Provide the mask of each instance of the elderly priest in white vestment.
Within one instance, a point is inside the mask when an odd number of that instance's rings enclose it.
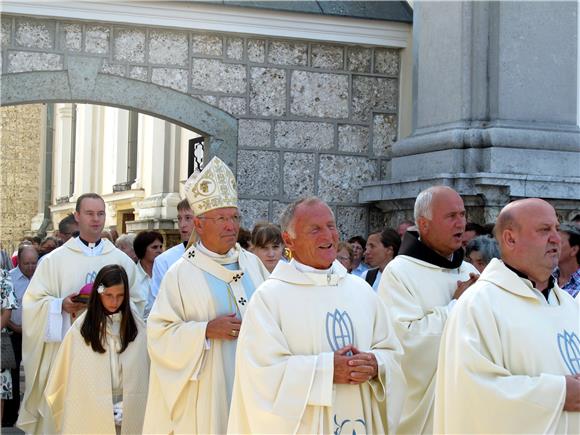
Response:
[[[236,375],[228,428],[228,433],[314,433],[375,434],[396,432],[405,394],[405,381],[400,366],[401,348],[394,333],[387,310],[370,286],[361,278],[348,274],[345,268],[336,260],[338,235],[333,213],[325,203],[315,197],[291,203],[281,217],[284,242],[294,256],[290,263],[280,262],[266,281],[257,290],[248,308],[240,334],[236,364]]]
[[[483,433],[525,434],[538,433],[580,434],[580,312],[578,304],[567,292],[559,288],[551,273],[558,264],[560,241],[557,217],[554,208],[543,200],[532,198],[512,202],[503,209],[497,219],[495,234],[500,246],[502,260],[494,259],[487,266],[479,279],[458,302],[451,315],[440,347],[435,406],[434,433]]]
[[[431,434],[433,425],[433,406],[439,344],[448,316],[457,300],[465,290],[478,277],[476,268],[463,260],[462,237],[466,223],[466,212],[462,198],[453,189],[443,186],[435,186],[422,191],[416,199],[414,213],[418,231],[408,230],[404,234],[398,255],[385,268],[379,287],[378,295],[391,310],[396,333],[402,345],[404,353],[402,364],[408,387],[408,392],[399,429],[400,434]]]
[[[47,383],[48,375],[62,341],[72,323],[86,308],[86,303],[78,302],[75,297],[86,284],[92,284],[99,270],[104,266],[110,264],[119,264],[127,271],[131,293],[131,301],[142,317],[145,303],[135,285],[136,267],[132,260],[109,241],[101,237],[106,215],[104,200],[96,193],[85,193],[77,199],[74,216],[79,226],[80,237],[71,238],[62,246],[47,254],[39,264],[23,298],[23,362],[25,373],[26,387],[17,425],[27,433],[55,433],[52,419],[43,396]]]
[[[180,259],[170,267],[162,280],[158,295],[148,318],[148,346],[151,362],[148,400],[143,432],[148,433],[224,433],[226,429],[234,372],[234,365],[238,333],[249,301],[254,291],[264,280],[268,274],[258,257],[242,249],[237,241],[240,224],[236,183],[232,171],[217,156],[207,164],[201,173],[192,175],[185,185],[185,192],[194,213],[194,233],[199,241],[191,244]]]

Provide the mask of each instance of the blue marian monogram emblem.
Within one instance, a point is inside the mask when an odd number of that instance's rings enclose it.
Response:
[[[351,319],[348,313],[344,310],[342,313],[335,309],[334,313],[328,312],[326,318],[326,332],[328,341],[331,348],[335,352],[343,347],[354,343],[354,331]]]
[[[339,423],[335,414],[334,417],[334,422],[336,427],[334,431],[334,435],[339,435],[343,433],[351,435],[364,434],[366,433],[366,422],[362,419],[358,419],[354,420],[346,419]]]
[[[94,282],[96,277],[97,273],[98,272],[94,271],[86,274],[85,280],[85,284],[89,284]]]
[[[557,338],[559,349],[562,357],[571,374],[573,375],[580,374],[580,339],[576,333],[564,330],[563,333],[558,333]]]

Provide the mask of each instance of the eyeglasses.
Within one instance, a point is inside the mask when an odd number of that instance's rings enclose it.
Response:
[[[223,216],[215,217],[216,218],[200,216],[197,218],[202,219],[204,219],[211,220],[220,225],[224,225],[225,223],[230,222],[236,225],[240,223],[241,219],[242,218],[238,215],[233,215],[235,216],[227,217]]]
[[[337,256],[337,260],[342,261],[351,261],[350,257],[341,256]]]

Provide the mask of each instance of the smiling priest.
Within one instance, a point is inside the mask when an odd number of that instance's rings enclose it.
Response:
[[[336,261],[338,234],[333,213],[329,207],[318,198],[307,198],[289,205],[281,217],[284,242],[294,258],[290,263],[280,262],[266,281],[255,293],[246,313],[238,342],[234,388],[228,428],[228,433],[395,433],[405,397],[405,382],[400,365],[401,349],[393,330],[386,308],[369,285],[361,278],[348,274],[344,267]]]
[[[240,220],[237,204],[236,182],[230,169],[219,158],[213,158],[201,173],[192,175],[185,185],[185,192],[194,214],[194,231],[199,241],[187,249],[181,258],[171,266],[162,280],[158,295],[148,319],[148,348],[151,360],[149,391],[145,421],[143,433],[225,433],[233,381],[237,338],[247,305],[256,287],[264,281],[268,274],[258,257],[242,249],[237,242]]]

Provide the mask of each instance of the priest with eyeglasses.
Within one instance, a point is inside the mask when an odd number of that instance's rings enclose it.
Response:
[[[148,321],[148,347],[151,363],[148,400],[143,432],[148,433],[225,433],[227,424],[232,391],[237,340],[247,306],[255,290],[269,275],[259,258],[241,248],[237,241],[240,224],[236,182],[233,174],[224,162],[215,156],[200,173],[192,175],[185,185],[185,193],[195,215],[192,239],[182,257],[168,270],[161,283],[158,296],[151,310]]]

